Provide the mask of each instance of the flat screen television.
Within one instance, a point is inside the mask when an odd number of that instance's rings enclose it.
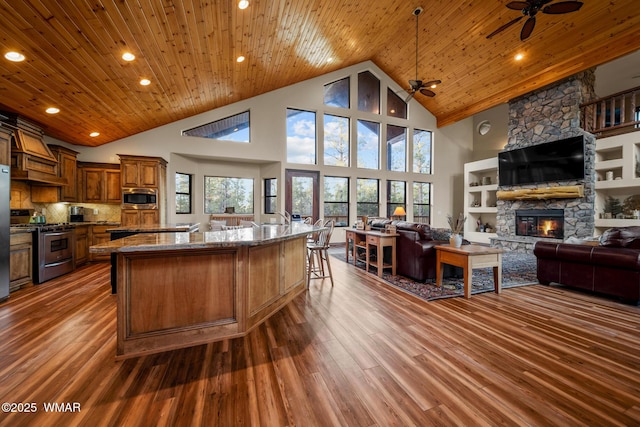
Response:
[[[584,136],[579,136],[498,153],[499,166],[499,185],[504,186],[509,186],[572,180],[583,180],[585,176],[584,167]]]

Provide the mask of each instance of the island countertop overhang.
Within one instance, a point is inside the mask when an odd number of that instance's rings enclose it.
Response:
[[[91,246],[90,253],[122,253],[195,249],[218,248],[244,246],[258,246],[287,240],[318,231],[323,228],[301,223],[294,223],[287,226],[275,224],[267,224],[256,227],[217,231],[186,233],[180,232],[143,233]]]

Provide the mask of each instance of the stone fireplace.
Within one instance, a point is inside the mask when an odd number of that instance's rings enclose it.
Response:
[[[499,186],[499,190],[514,190],[579,185],[584,187],[584,196],[576,198],[556,198],[525,200],[497,200],[496,231],[497,237],[491,239],[492,245],[512,251],[532,252],[536,241],[543,239],[548,240],[561,241],[570,237],[583,238],[592,237],[594,230],[595,175],[595,137],[580,127],[580,104],[595,99],[594,85],[595,77],[593,70],[587,70],[552,85],[510,101],[509,108],[508,142],[504,149],[506,151],[577,136],[585,136],[585,179],[559,182],[548,182],[534,185],[512,186]],[[555,216],[546,220],[555,221],[552,235],[543,235],[539,228],[540,217],[531,213],[535,211],[548,212],[553,211]],[[518,211],[527,213],[518,219]],[[562,225],[557,224],[562,213]]]

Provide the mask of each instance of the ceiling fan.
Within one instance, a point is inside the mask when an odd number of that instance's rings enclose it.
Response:
[[[415,52],[416,72],[416,80],[409,80],[410,88],[407,90],[409,94],[405,100],[406,103],[413,98],[417,92],[429,97],[433,97],[437,94],[431,90],[441,83],[441,80],[432,80],[425,82],[418,79],[418,17],[424,11],[420,6],[413,11],[413,14],[416,18],[416,25],[415,29],[416,37],[416,48]]]
[[[506,7],[513,10],[520,10],[523,16],[518,17],[502,26],[487,36],[488,39],[508,28],[519,21],[526,16],[530,17],[525,22],[521,30],[520,39],[522,41],[526,40],[531,34],[535,26],[537,13],[540,12],[548,14],[563,14],[573,12],[579,10],[582,6],[584,2],[576,1],[563,1],[548,5],[546,5],[554,0],[528,0],[526,1],[513,1],[507,4]]]

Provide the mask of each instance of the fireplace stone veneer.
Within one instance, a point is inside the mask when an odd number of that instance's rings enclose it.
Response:
[[[506,151],[547,142],[583,135],[585,140],[585,180],[542,183],[538,185],[512,186],[499,186],[498,190],[510,190],[571,185],[584,185],[584,197],[569,199],[518,200],[497,200],[496,237],[491,239],[491,245],[508,250],[532,253],[534,244],[540,240],[560,242],[570,237],[585,239],[593,236],[595,224],[594,214],[595,198],[595,137],[580,128],[580,104],[595,99],[594,85],[595,77],[593,68],[509,102],[508,142],[504,149]],[[534,236],[521,236],[516,233],[516,211],[521,210],[546,210],[556,209],[564,211],[563,232],[561,236],[551,238]]]

